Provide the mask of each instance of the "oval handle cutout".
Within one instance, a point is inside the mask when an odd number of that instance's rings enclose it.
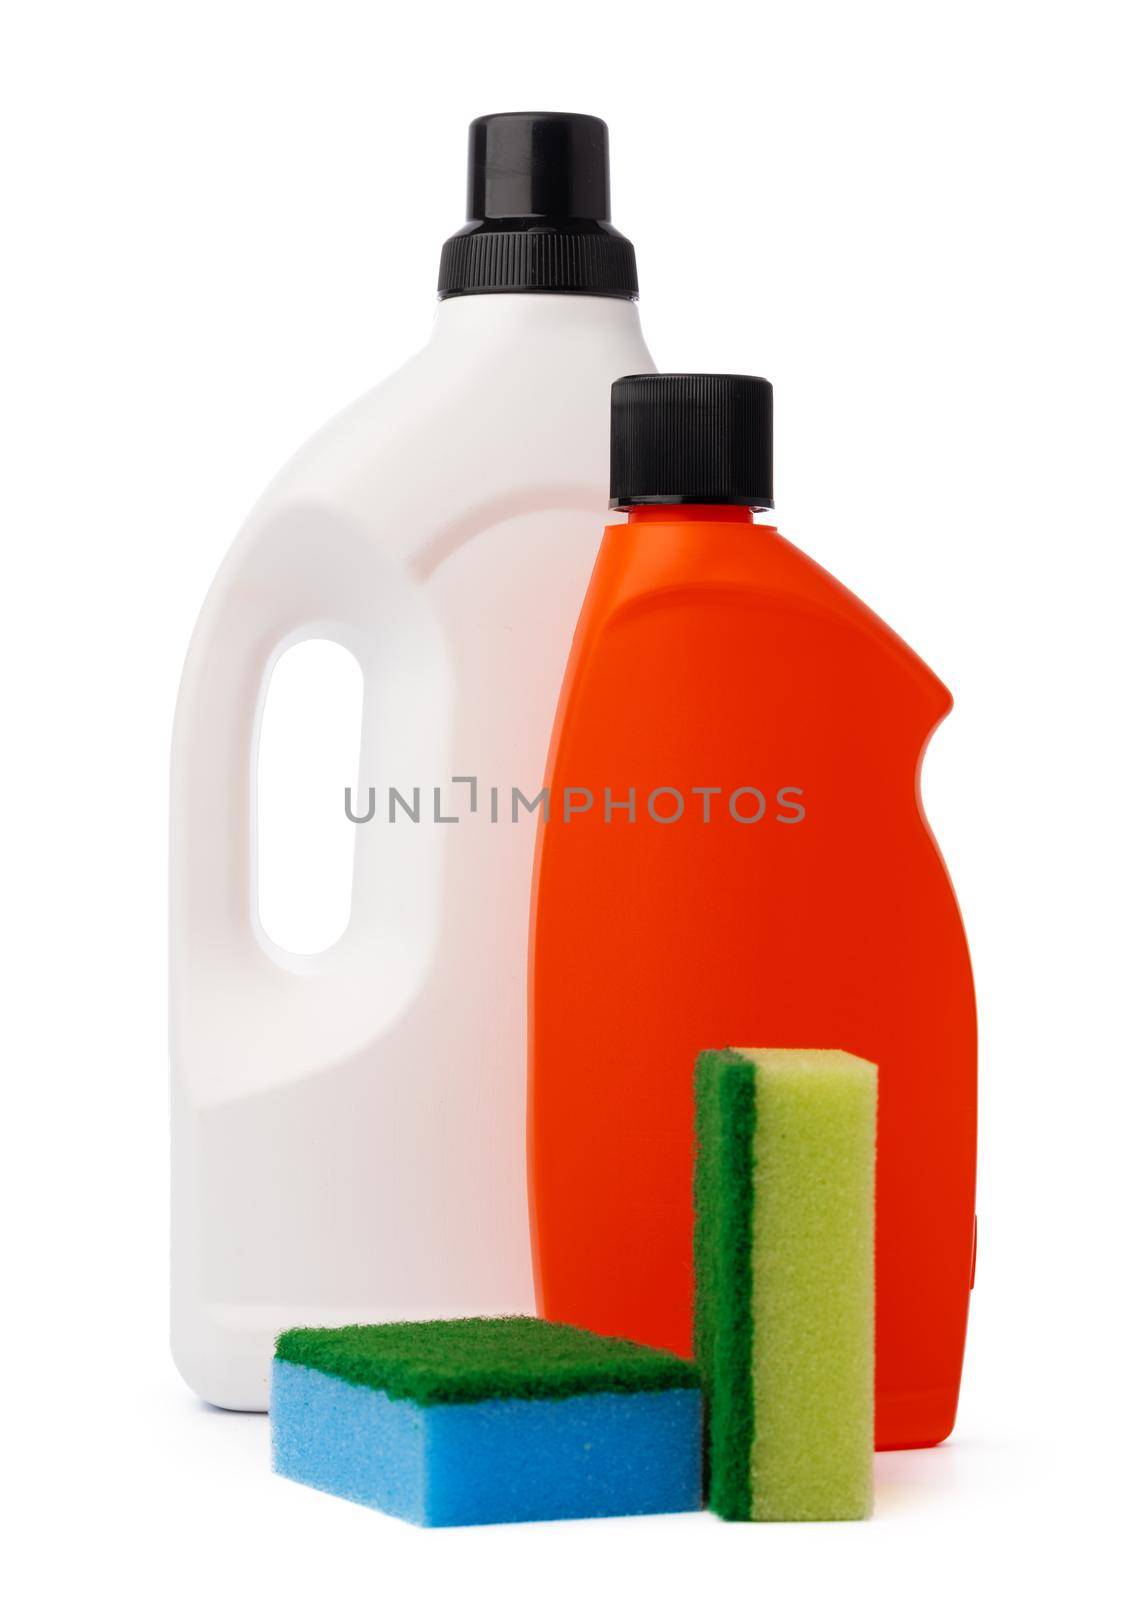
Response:
[[[327,639],[309,639],[285,649],[273,668],[262,711],[257,747],[256,790],[256,912],[264,934],[274,945],[293,955],[315,955],[331,948],[345,932],[350,918],[356,828],[347,818],[344,803],[346,787],[356,792],[362,735],[363,675],[358,659],[343,645]]]

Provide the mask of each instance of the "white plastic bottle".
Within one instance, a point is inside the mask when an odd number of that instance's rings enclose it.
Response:
[[[535,817],[522,804],[513,823],[509,787],[538,794],[560,679],[606,507],[609,383],[622,374],[654,370],[639,329],[633,249],[609,224],[606,125],[594,118],[536,113],[480,118],[470,129],[468,226],[444,245],[439,308],[429,344],[406,367],[335,420],[288,465],[255,509],[216,577],[188,650],[173,743],[171,919],[172,1177],[172,1345],[178,1369],[202,1398],[231,1409],[265,1409],[274,1336],[284,1326],[533,1309],[525,1175],[526,952]],[[318,957],[292,957],[269,942],[256,917],[255,775],[260,710],[274,662],[294,642],[332,637],[355,653],[365,680],[361,782],[377,789],[374,821],[356,828],[352,912],[344,937]],[[423,792],[421,822],[387,811],[387,785]],[[458,826],[433,823],[432,785],[476,779],[444,793]],[[491,823],[489,784],[501,784],[499,821]]]

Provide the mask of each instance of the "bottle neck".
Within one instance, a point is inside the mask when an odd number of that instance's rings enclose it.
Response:
[[[640,504],[629,507],[627,513],[628,523],[677,523],[681,522],[754,523],[754,514],[751,508],[744,506],[697,503],[678,503],[674,504]]]
[[[590,331],[611,329],[628,334],[639,329],[637,301],[575,293],[548,293],[537,291],[470,294],[438,300],[434,323],[434,336],[470,337],[477,333],[491,335],[529,330]]]

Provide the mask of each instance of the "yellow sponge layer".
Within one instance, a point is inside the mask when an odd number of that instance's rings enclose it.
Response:
[[[754,1432],[750,1457],[753,1518],[761,1520],[857,1519],[870,1515],[872,1504],[874,1373],[874,1198],[877,1071],[874,1065],[840,1050],[747,1050],[739,1051],[756,1069],[752,1272]]]

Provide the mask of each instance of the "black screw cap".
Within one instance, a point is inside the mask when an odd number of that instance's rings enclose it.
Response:
[[[618,509],[640,504],[707,503],[770,509],[773,505],[773,431],[772,384],[760,377],[717,374],[645,374],[621,378],[612,385],[611,436],[611,506]]]
[[[570,113],[522,112],[478,117],[469,128],[467,225],[444,243],[438,289],[440,297],[487,292],[569,292],[633,299],[637,296],[637,276],[633,246],[610,225],[608,131],[605,122],[592,116]]]

